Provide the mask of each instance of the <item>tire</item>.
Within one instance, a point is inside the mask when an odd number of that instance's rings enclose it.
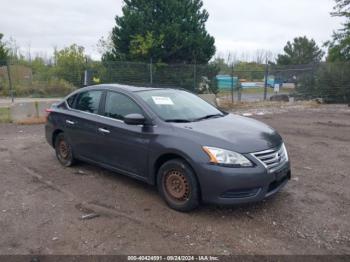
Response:
[[[63,166],[68,167],[72,166],[75,162],[75,160],[73,154],[71,145],[70,145],[65,136],[64,133],[59,133],[55,139],[55,148],[56,156],[58,160]]]
[[[180,159],[174,159],[168,161],[161,166],[158,172],[157,177],[157,184],[158,190],[160,194],[163,198],[169,207],[175,210],[182,212],[188,212],[193,210],[198,207],[200,202],[198,182],[194,173],[189,165],[184,161]]]

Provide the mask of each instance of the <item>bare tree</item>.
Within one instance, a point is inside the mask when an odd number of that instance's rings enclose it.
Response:
[[[254,57],[253,61],[259,64],[265,64],[267,62],[273,62],[275,60],[275,56],[274,53],[268,50],[263,49],[259,49],[255,51]]]

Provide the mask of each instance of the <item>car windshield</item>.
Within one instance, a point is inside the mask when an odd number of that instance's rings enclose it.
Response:
[[[157,115],[165,121],[170,122],[187,122],[200,121],[206,119],[220,117],[224,116],[224,114],[216,108],[195,95],[185,91],[180,90],[168,89],[161,89],[157,90],[143,91],[137,93],[152,109]]]

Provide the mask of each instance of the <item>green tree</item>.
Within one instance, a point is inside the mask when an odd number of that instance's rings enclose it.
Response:
[[[8,57],[8,50],[4,42],[2,42],[3,35],[4,34],[0,33],[0,63],[4,63],[4,62]]]
[[[207,63],[215,53],[215,39],[207,33],[205,24],[209,16],[208,12],[204,9],[202,0],[124,0],[123,15],[116,17],[116,25],[113,29],[112,34],[113,49],[102,56],[109,60],[120,60],[149,61],[150,58],[157,62],[172,63],[180,63],[184,62],[189,63]]]
[[[217,72],[220,74],[231,74],[232,70],[230,65],[226,62],[224,58],[220,57],[217,57],[209,64],[214,65],[217,67],[219,71]]]
[[[233,72],[234,76],[239,78],[241,79],[245,79],[249,81],[260,80],[264,78],[265,67],[266,65],[255,62],[250,62],[238,61],[233,64],[233,68],[232,69],[232,64],[230,65],[222,58],[215,58],[217,59],[213,60],[211,64],[215,64],[218,68],[219,69],[219,73],[225,75],[231,75],[233,69]]]
[[[40,57],[35,57],[31,62],[27,62],[27,66],[31,68],[32,69],[33,79],[35,81],[48,81],[53,74],[54,76],[54,68],[53,68],[45,63],[44,59]]]
[[[72,45],[61,50],[55,50],[54,55],[55,65],[54,70],[57,77],[61,78],[77,86],[81,86],[83,73],[86,68],[86,63],[87,59],[84,53],[84,48],[75,44]]]
[[[335,0],[336,4],[334,8],[334,12],[331,13],[332,16],[338,17],[342,17],[346,18],[346,22],[343,24],[343,28],[333,33],[333,39],[325,43],[326,46],[328,46],[328,54],[327,61],[332,62],[341,62],[350,61],[350,0]]]
[[[137,59],[140,58],[143,60],[145,60],[156,55],[158,50],[161,48],[164,42],[164,35],[159,36],[161,37],[156,38],[153,33],[147,32],[146,36],[138,35],[134,36],[130,43],[130,54]]]
[[[241,79],[245,79],[249,81],[253,81],[262,80],[264,77],[265,65],[254,62],[238,62],[234,67],[234,72],[235,76],[237,76]]]
[[[291,65],[304,64],[315,63],[320,62],[323,56],[324,56],[324,52],[318,47],[316,43],[313,39],[309,40],[306,36],[302,37],[298,37],[294,39],[292,43],[289,40],[284,48],[284,54],[279,54],[277,60],[277,65]]]

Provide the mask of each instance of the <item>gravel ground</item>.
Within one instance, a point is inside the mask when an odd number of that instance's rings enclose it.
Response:
[[[173,211],[164,204],[153,187],[90,165],[81,163],[73,168],[62,168],[55,158],[54,152],[45,141],[42,125],[22,126],[0,123],[0,254],[185,254],[350,254],[350,108],[343,106],[323,106],[301,110],[286,110],[279,114],[275,112],[254,117],[269,124],[279,131],[285,139],[292,163],[293,177],[287,187],[274,197],[257,204],[232,207],[203,206],[192,213],[184,214]],[[94,213],[99,216],[82,220],[83,215]]]

